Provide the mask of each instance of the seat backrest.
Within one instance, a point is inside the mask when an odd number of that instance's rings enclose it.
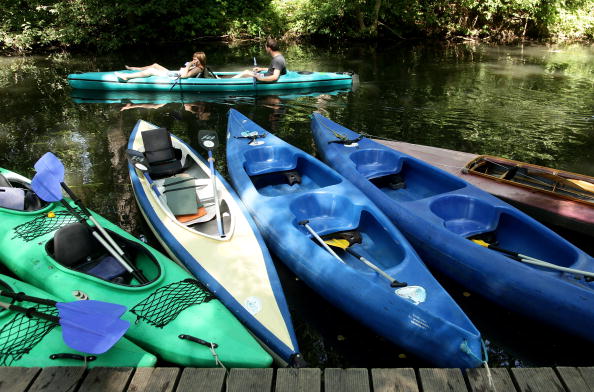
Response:
[[[54,259],[64,266],[72,268],[85,262],[87,258],[96,252],[98,246],[89,229],[83,223],[73,223],[60,228],[54,235]]]
[[[12,185],[5,176],[0,173],[0,187],[12,187]]]
[[[5,187],[0,187],[0,207],[10,209],[17,210],[21,211],[25,209],[25,190],[21,188]]]
[[[175,151],[172,144],[170,135],[166,128],[158,128],[142,132],[142,137],[145,150],[145,155],[150,165],[175,160],[176,158]]]

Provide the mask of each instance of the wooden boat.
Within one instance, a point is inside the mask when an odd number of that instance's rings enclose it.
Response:
[[[365,196],[343,177],[315,158],[269,133],[237,111],[230,109],[228,121],[227,154],[229,175],[240,196],[255,219],[269,247],[298,277],[333,304],[392,342],[427,360],[444,367],[478,367],[482,362],[482,355],[480,334],[464,313],[430,273],[407,241],[388,219]],[[337,248],[333,252],[321,238],[354,238],[344,250]],[[402,281],[409,284],[402,288]]]
[[[594,342],[594,259],[540,223],[508,204],[465,181],[423,161],[375,142],[331,121],[318,113],[313,114],[312,129],[318,151],[325,161],[350,180],[370,198],[404,233],[426,263],[470,289],[504,306]]]
[[[131,133],[128,148],[141,154],[149,160],[148,170],[141,170],[129,163],[129,171],[136,199],[142,213],[153,232],[171,257],[190,271],[201,281],[275,354],[290,365],[299,365],[301,359],[286,300],[272,260],[263,240],[252,219],[237,195],[221,175],[213,176],[207,162],[187,144],[165,130],[140,119]],[[171,152],[172,162],[164,162],[160,159],[167,152]],[[216,216],[218,206],[220,210],[221,226]],[[216,182],[216,194],[213,188],[213,177]]]
[[[224,92],[243,91],[256,92],[293,89],[322,88],[326,87],[341,88],[346,88],[351,86],[353,82],[353,74],[348,72],[326,72],[288,71],[285,75],[281,75],[275,83],[254,82],[254,78],[231,78],[239,72],[214,72],[215,78],[190,78],[180,79],[168,76],[153,76],[142,78],[131,79],[126,82],[121,81],[113,72],[92,72],[72,74],[68,75],[68,81],[71,87],[75,89],[100,90],[137,91],[218,92]],[[135,71],[122,70],[121,73],[134,73]]]
[[[422,160],[462,179],[508,202],[541,222],[594,237],[594,192],[592,188],[594,178],[587,176],[495,157],[479,155],[446,149],[402,142],[373,139],[374,141]],[[508,168],[518,167],[519,172],[528,174],[532,179],[518,173],[510,178],[500,178]]]

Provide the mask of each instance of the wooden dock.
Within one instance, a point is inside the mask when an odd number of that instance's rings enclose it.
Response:
[[[447,369],[425,368],[415,369],[407,368],[375,369],[353,368],[349,369],[327,368],[323,370],[315,368],[291,369],[230,369],[228,373],[222,368],[207,369],[167,367],[151,368],[99,368],[87,369],[80,367],[21,368],[0,367],[0,392],[76,391],[95,392],[199,392],[203,391],[254,392],[323,392],[478,392],[482,391],[517,392],[594,392],[594,367],[516,368],[491,368],[491,376],[496,389],[490,388],[486,369]]]

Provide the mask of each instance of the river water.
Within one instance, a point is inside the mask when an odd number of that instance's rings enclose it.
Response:
[[[137,210],[128,177],[124,149],[131,130],[138,118],[166,127],[197,148],[198,129],[214,129],[224,141],[227,111],[233,107],[277,135],[308,152],[315,153],[309,127],[311,113],[316,110],[347,127],[370,135],[476,153],[496,155],[594,176],[594,47],[582,45],[550,46],[535,45],[509,46],[401,44],[375,46],[332,46],[292,45],[283,49],[290,70],[354,71],[360,80],[355,89],[347,91],[284,93],[262,96],[181,96],[173,94],[155,102],[148,97],[116,98],[101,102],[71,91],[65,78],[68,73],[122,69],[124,65],[144,65],[156,61],[170,68],[178,68],[196,50],[205,50],[212,70],[237,70],[252,67],[254,55],[261,66],[270,61],[261,47],[254,44],[235,45],[211,44],[194,47],[157,48],[110,54],[105,56],[61,54],[39,57],[0,57],[0,165],[31,177],[35,161],[48,150],[59,156],[66,168],[66,181],[90,207],[136,235],[144,235],[152,245],[159,246]],[[377,336],[320,298],[277,261],[301,349],[311,367],[389,367],[432,366]],[[438,277],[485,336],[491,366],[591,366],[592,345],[498,307],[439,275]],[[562,233],[592,254],[594,247],[589,240],[568,233]],[[214,151],[218,169],[225,174],[224,145]]]

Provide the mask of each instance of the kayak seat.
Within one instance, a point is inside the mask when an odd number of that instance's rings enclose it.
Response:
[[[201,203],[197,194],[197,188],[206,186],[203,184],[197,184],[196,178],[186,174],[178,176],[166,178],[163,183],[164,190],[163,193],[165,195],[167,206],[180,222],[184,223],[192,221],[206,215],[206,211],[204,207]]]
[[[328,193],[324,194],[316,193],[309,193],[296,198],[291,202],[290,209],[294,216],[296,225],[304,221],[309,221],[309,226],[319,235],[324,235],[344,231],[352,230],[358,228],[360,217],[360,209],[355,206],[347,197]]]
[[[394,152],[381,149],[366,149],[353,152],[350,156],[350,158],[356,166],[358,172],[364,177],[368,179],[371,179],[397,173],[401,170],[403,158]]]
[[[65,226],[56,231],[53,241],[53,252],[54,258],[57,262],[66,267],[81,272],[109,281],[123,281],[123,275],[127,273],[123,266],[112,256],[106,253],[102,247],[92,235],[89,229],[83,223],[74,223]]]
[[[459,195],[449,195],[439,197],[432,201],[430,205],[431,212],[443,220],[443,226],[452,232],[463,237],[467,237],[492,231],[497,227],[499,219],[499,212],[494,206],[476,198]]]
[[[0,172],[0,187],[12,187],[12,185],[8,179],[3,175]]]
[[[246,172],[249,176],[255,176],[270,173],[290,171],[297,167],[297,156],[290,149],[283,147],[263,146],[248,151],[244,155],[246,161],[244,165]]]
[[[153,179],[157,179],[172,176],[184,170],[181,163],[181,150],[177,149],[173,147],[169,132],[164,128],[158,128],[142,132],[142,137],[145,150],[144,154],[147,159],[149,166],[149,173]]]

